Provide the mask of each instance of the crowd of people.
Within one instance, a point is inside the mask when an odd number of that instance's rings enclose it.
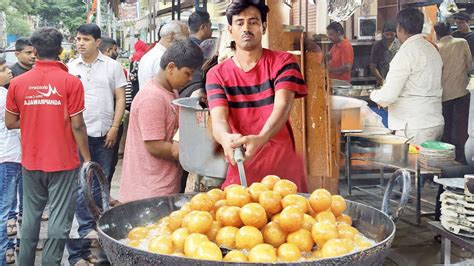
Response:
[[[114,60],[117,56],[117,46],[114,40],[101,36],[101,29],[95,24],[84,24],[78,28],[75,37],[78,57],[65,65],[58,60],[63,36],[56,28],[38,28],[29,39],[30,44],[24,53],[25,61],[18,52],[19,66],[12,69],[20,73],[15,79],[5,62],[0,62],[2,116],[1,137],[7,141],[0,151],[2,188],[9,192],[1,195],[0,261],[12,263],[15,257],[10,255],[6,230],[8,214],[17,195],[17,183],[23,184],[23,200],[21,232],[18,260],[20,265],[33,265],[39,237],[41,218],[45,205],[49,205],[48,235],[44,242],[42,265],[59,265],[66,246],[70,265],[86,265],[99,262],[91,252],[92,240],[97,238],[96,224],[86,206],[82,188],[77,184],[80,168],[92,161],[99,163],[110,182],[117,162],[117,148],[121,133],[123,115],[126,108],[125,90],[128,86],[134,98],[131,107],[118,200],[123,202],[177,193],[182,190],[181,181],[186,179],[178,162],[179,150],[176,134],[178,130],[178,111],[170,102],[178,97],[191,95],[196,91],[202,94],[206,86],[213,123],[213,134],[221,145],[230,164],[226,185],[239,182],[231,150],[239,146],[246,146],[245,156],[254,182],[270,172],[283,176],[292,176],[302,192],[307,190],[301,157],[296,156],[291,129],[288,119],[294,98],[305,96],[307,90],[298,65],[291,54],[262,49],[261,39],[267,28],[266,22],[268,7],[262,2],[243,1],[230,4],[226,13],[229,24],[229,31],[234,37],[234,56],[216,67],[216,40],[212,38],[212,26],[208,12],[198,10],[190,16],[188,24],[178,21],[171,21],[162,26],[159,34],[160,40],[150,49],[142,42],[136,43],[136,53],[132,58],[132,69],[128,81],[121,64]],[[73,217],[78,221],[79,241],[68,240]],[[93,178],[92,193],[96,202],[101,202],[98,180]],[[294,171],[282,166],[284,162],[294,161]],[[246,86],[256,88],[252,95],[242,91]]]
[[[16,46],[18,63],[9,69],[4,60],[0,59],[0,235],[0,264],[15,262],[15,244],[7,235],[8,221],[21,222],[21,242],[16,243],[19,248],[18,261],[20,265],[34,265],[41,220],[46,203],[49,207],[48,235],[44,243],[42,265],[59,265],[66,246],[70,265],[89,265],[100,261],[91,251],[97,238],[96,223],[86,205],[83,188],[78,185],[79,169],[92,161],[100,164],[110,184],[118,161],[118,146],[124,130],[123,121],[125,110],[130,110],[118,199],[111,199],[110,205],[183,192],[187,177],[179,163],[178,108],[171,103],[177,98],[206,94],[212,123],[212,135],[221,146],[229,166],[223,187],[241,182],[233,155],[235,148],[245,147],[245,162],[249,185],[270,174],[288,178],[296,184],[299,192],[308,192],[302,157],[297,154],[289,116],[295,99],[306,96],[308,90],[296,59],[289,53],[262,48],[262,36],[266,33],[268,8],[263,1],[232,1],[226,11],[229,33],[233,38],[233,55],[219,63],[217,53],[217,40],[212,37],[212,24],[207,11],[196,10],[186,23],[175,20],[166,23],[159,29],[159,40],[152,48],[140,40],[136,43],[129,74],[117,60],[117,42],[103,35],[96,24],[85,24],[78,27],[75,37],[78,57],[65,65],[58,61],[63,37],[57,29],[49,27],[39,28],[27,39],[19,39]],[[371,93],[371,99],[382,107],[388,107],[388,127],[397,134],[412,137],[414,143],[443,139],[461,149],[466,133],[470,95],[466,89],[472,61],[470,48],[472,35],[461,30],[452,34],[449,25],[441,23],[434,26],[440,42],[435,46],[421,35],[424,19],[420,10],[409,8],[399,12],[396,23],[387,23],[383,29],[383,39],[373,46],[371,69],[382,89]],[[327,26],[328,37],[334,44],[326,57],[329,77],[350,81],[354,58],[352,47],[340,23],[333,22]],[[96,176],[92,183],[92,194],[97,203],[102,202],[99,183]],[[74,216],[78,223],[79,241],[68,240]],[[453,38],[457,34],[464,39]]]
[[[407,8],[398,13],[396,23],[389,21],[385,23],[382,29],[382,39],[373,44],[369,66],[372,74],[376,79],[376,86],[381,88],[371,93],[370,98],[376,105],[373,110],[384,118],[388,115],[388,119],[383,120],[385,126],[394,131],[396,135],[407,137],[414,143],[418,145],[426,141],[434,140],[441,141],[455,145],[456,149],[456,161],[466,163],[464,152],[464,146],[468,138],[468,124],[470,99],[469,84],[472,67],[472,50],[474,46],[474,35],[470,28],[470,15],[463,12],[452,15],[458,29],[452,32],[450,23],[440,22],[433,26],[437,41],[433,42],[428,40],[423,32],[423,27],[425,22],[424,15],[418,8]],[[333,44],[327,56],[329,78],[351,82],[351,73],[354,62],[354,50],[348,39],[344,37],[344,30],[341,24],[333,21],[327,28],[328,37]]]

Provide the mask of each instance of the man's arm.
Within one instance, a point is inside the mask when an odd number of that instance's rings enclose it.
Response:
[[[14,114],[8,111],[6,111],[5,114],[5,125],[7,129],[19,129],[20,127],[20,116],[16,114]]]
[[[245,136],[234,142],[235,146],[245,145],[246,150],[245,155],[246,159],[251,159],[256,152],[266,143],[281,130],[281,129],[287,122],[289,118],[291,110],[294,104],[295,92],[291,90],[283,89],[278,89],[275,94],[275,98],[273,110],[260,132],[259,135],[251,135]]]
[[[83,117],[83,113],[78,114],[71,117],[71,121],[72,131],[80,153],[83,159],[83,163],[88,163],[91,159],[91,158],[89,150],[87,132],[86,126]]]
[[[124,86],[119,88],[115,89],[115,106],[114,117],[113,122],[111,127],[107,133],[105,141],[105,146],[106,148],[110,148],[114,146],[117,140],[118,130],[121,124],[125,109],[125,90]]]
[[[233,156],[233,149],[243,144],[238,145],[234,145],[234,142],[238,140],[242,135],[240,134],[232,134],[228,122],[229,107],[220,106],[213,108],[211,111],[212,131],[214,139],[223,147],[226,162],[232,165],[236,165]]]
[[[328,69],[330,73],[336,74],[338,75],[343,74],[352,70],[352,64],[348,63],[346,63],[339,67],[329,67]]]
[[[465,54],[467,71],[468,74],[468,76],[471,71],[472,69],[472,55],[470,51],[469,45],[468,45],[467,41],[465,42],[463,42],[464,54]]]
[[[151,141],[144,141],[145,145],[145,146],[150,154],[151,154],[155,157],[162,159],[174,161],[178,161],[179,159],[179,146],[178,142],[171,141],[171,142],[163,140],[155,140]]]
[[[384,79],[376,67],[377,66],[373,63],[371,63],[370,66],[371,73],[375,76],[377,80],[377,84],[375,85],[379,86],[383,85]]]
[[[384,85],[380,90],[376,90],[371,93],[370,98],[372,101],[376,102],[379,106],[386,107],[390,105],[395,102],[398,98],[407,81],[410,74],[410,68],[408,55],[399,53],[395,56],[390,64],[390,68]]]

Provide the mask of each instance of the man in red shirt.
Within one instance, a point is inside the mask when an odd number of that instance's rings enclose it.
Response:
[[[351,81],[351,73],[352,67],[354,60],[354,55],[353,48],[350,42],[344,36],[344,29],[340,23],[336,22],[331,22],[327,27],[327,32],[328,38],[332,41],[333,45],[328,55],[329,59],[328,69],[330,78],[335,79],[343,80],[349,82]]]
[[[267,25],[266,21],[269,10],[264,1],[249,1],[233,1],[226,10],[226,16],[229,24],[228,29],[236,44],[235,56],[226,60],[213,68],[207,73],[206,87],[212,120],[213,134],[218,143],[222,145],[227,160],[230,164],[223,187],[240,182],[238,171],[233,158],[233,149],[243,145],[245,149],[245,165],[248,185],[259,181],[267,175],[273,174],[295,182],[300,192],[307,192],[307,186],[302,158],[297,155],[289,117],[295,98],[302,97],[307,94],[307,89],[298,65],[294,57],[289,53],[262,49],[261,39],[266,30]]]
[[[45,242],[42,258],[42,265],[59,265],[63,254],[65,244],[72,224],[75,208],[78,174],[80,165],[78,149],[87,164],[90,160],[86,129],[82,114],[84,107],[84,92],[81,80],[69,74],[66,66],[57,60],[62,50],[61,43],[63,38],[60,32],[53,28],[40,28],[31,35],[31,42],[36,52],[37,60],[34,68],[26,73],[12,80],[8,91],[5,118],[5,123],[8,129],[21,128],[24,201],[23,219],[21,231],[22,242],[20,246],[19,265],[34,265],[36,246],[38,242],[42,212],[47,202],[50,206],[50,216],[48,227],[48,236]]]

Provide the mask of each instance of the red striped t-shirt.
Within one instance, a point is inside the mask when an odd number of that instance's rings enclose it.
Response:
[[[258,135],[272,112],[276,90],[284,89],[294,91],[297,98],[307,95],[307,88],[302,76],[300,68],[293,55],[285,52],[263,49],[263,54],[254,68],[246,73],[236,66],[232,59],[228,59],[210,70],[207,75],[206,82],[206,87],[210,109],[220,106],[229,107],[229,125],[233,133],[238,133],[244,135]],[[307,192],[307,186],[302,158],[296,153],[293,135],[289,120],[286,125],[259,150],[252,159],[244,162],[248,185],[254,182],[260,182],[265,175],[274,174],[296,183],[300,192]],[[223,186],[240,183],[237,167],[229,166],[226,179]]]

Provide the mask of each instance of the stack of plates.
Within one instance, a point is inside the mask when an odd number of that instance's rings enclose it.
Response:
[[[436,141],[428,141],[420,144],[420,149],[419,162],[422,167],[436,167],[449,166],[453,164],[455,159],[455,146],[450,144]]]
[[[440,198],[441,202],[441,223],[445,229],[456,234],[468,237],[474,238],[474,196],[468,196],[463,193],[456,193],[448,190],[442,193]]]

